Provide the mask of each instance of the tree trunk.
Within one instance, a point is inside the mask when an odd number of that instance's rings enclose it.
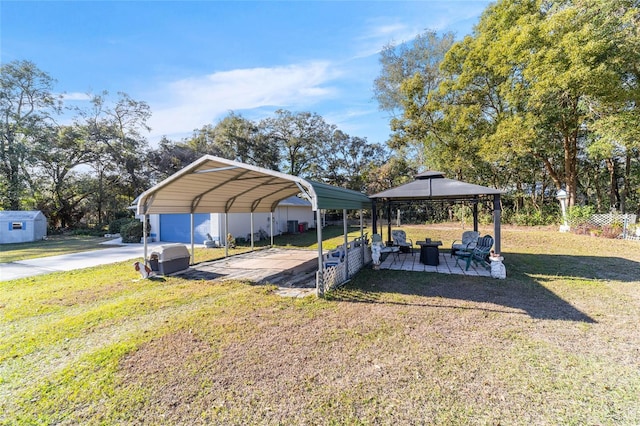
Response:
[[[628,151],[625,157],[624,185],[620,199],[620,209],[623,214],[627,213],[626,212],[626,202],[629,195],[630,189],[631,160],[631,156]]]
[[[614,158],[608,158],[604,160],[606,165],[609,173],[609,179],[610,195],[609,199],[610,203],[610,207],[619,208],[620,198],[619,189],[617,181],[617,171],[616,162]]]
[[[577,144],[578,134],[577,136],[577,130],[565,135],[564,140],[564,159],[565,179],[566,191],[569,196],[568,208],[576,205],[578,180],[577,177]]]

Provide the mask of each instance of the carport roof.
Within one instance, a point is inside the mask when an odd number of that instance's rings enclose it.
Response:
[[[502,193],[500,190],[479,185],[472,184],[452,179],[445,178],[443,172],[429,171],[420,174],[416,176],[416,180],[382,192],[369,196],[373,199],[377,199],[382,198],[396,200],[448,199],[472,199],[482,195],[498,195]]]
[[[253,212],[272,212],[281,200],[300,194],[311,202],[312,209],[363,209],[371,207],[371,200],[364,194],[354,191],[308,180],[287,174],[210,155],[207,154],[141,194],[137,200],[137,214],[172,213],[230,213]]]

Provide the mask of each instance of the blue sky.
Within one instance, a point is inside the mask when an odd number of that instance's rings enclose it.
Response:
[[[163,135],[179,140],[206,124],[214,124],[232,110],[254,121],[269,116],[277,109],[316,112],[352,136],[366,137],[370,142],[385,142],[389,135],[388,118],[373,99],[373,81],[379,74],[378,52],[386,43],[408,41],[425,30],[453,31],[459,39],[470,32],[489,1],[284,1],[280,2],[266,1],[13,1],[1,0],[0,5],[0,47],[2,63],[18,60],[30,60],[58,81],[55,89],[80,106],[86,102],[86,94],[108,90],[114,100],[117,92],[126,92],[134,99],[147,102],[152,110],[150,141],[155,142]]]

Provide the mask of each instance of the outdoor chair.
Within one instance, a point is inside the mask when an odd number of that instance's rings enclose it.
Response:
[[[325,267],[331,267],[336,266],[340,264],[344,261],[345,256],[344,247],[340,246],[335,249],[330,251],[328,257],[329,258],[324,261]]]
[[[459,251],[472,251],[475,247],[480,236],[479,232],[473,231],[465,231],[462,235],[462,239],[453,241],[451,249],[451,258]]]
[[[479,238],[475,247],[472,251],[458,251],[456,254],[456,266],[459,266],[457,262],[461,259],[466,259],[466,266],[465,270],[469,269],[471,262],[473,262],[475,266],[481,265],[486,269],[490,269],[490,264],[488,260],[494,241],[493,237],[486,235],[485,237]]]
[[[393,246],[395,246],[399,248],[401,252],[406,253],[410,252],[413,256],[413,242],[411,239],[407,239],[405,231],[401,230],[393,230],[392,233]]]

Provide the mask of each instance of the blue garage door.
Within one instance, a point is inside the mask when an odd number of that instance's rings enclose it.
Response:
[[[162,214],[160,217],[160,225],[161,229],[160,236],[161,240],[165,242],[191,243],[190,218],[190,214]],[[210,229],[210,214],[194,214],[194,236],[195,242],[200,244],[206,239]]]

